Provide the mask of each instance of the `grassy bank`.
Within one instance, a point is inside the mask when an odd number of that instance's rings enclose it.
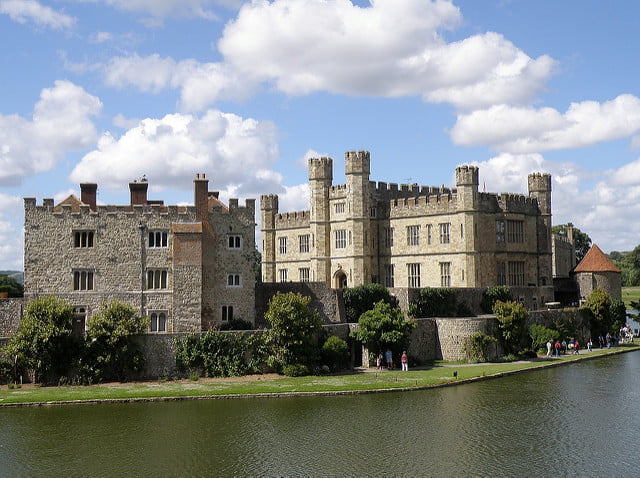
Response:
[[[624,302],[627,309],[632,309],[631,302],[632,301],[636,302],[640,301],[640,287],[622,287],[622,298]]]
[[[261,396],[273,394],[314,393],[352,393],[383,390],[417,389],[497,376],[542,367],[559,365],[577,360],[640,349],[640,345],[624,345],[610,350],[596,350],[590,353],[562,356],[558,359],[540,359],[524,362],[467,365],[440,363],[436,365],[406,372],[394,371],[367,371],[338,375],[298,377],[294,378],[263,376],[213,380],[152,382],[97,385],[93,386],[35,387],[10,388],[5,384],[0,391],[0,405],[67,403],[81,401],[100,401],[174,399],[198,397]]]

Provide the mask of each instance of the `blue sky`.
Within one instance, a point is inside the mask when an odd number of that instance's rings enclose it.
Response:
[[[282,0],[246,2],[239,0],[0,0],[0,269],[22,269],[23,197],[64,199],[69,193],[79,195],[79,182],[98,182],[98,203],[125,204],[129,202],[128,182],[146,175],[150,185],[149,197],[174,205],[193,201],[192,181],[196,173],[206,173],[212,189],[220,190],[222,200],[279,193],[282,211],[308,208],[306,158],[313,156],[333,156],[335,182],[344,181],[344,151],[370,150],[373,180],[451,186],[456,165],[478,164],[481,184],[487,191],[526,193],[526,174],[538,171],[553,174],[553,224],[572,222],[607,252],[630,250],[640,243],[640,151],[640,99],[637,64],[639,3],[623,1],[491,0],[438,1],[418,0]]]

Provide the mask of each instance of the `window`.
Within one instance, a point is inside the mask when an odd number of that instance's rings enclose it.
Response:
[[[287,269],[280,269],[278,272],[279,282],[286,282],[287,280]]]
[[[413,225],[411,226],[407,226],[407,245],[412,246],[418,246],[420,242],[420,225]]]
[[[340,214],[345,212],[345,203],[343,202],[338,202],[340,203],[335,203],[335,209],[334,209],[336,214]]]
[[[524,277],[525,263],[522,261],[509,261],[508,264],[508,285],[513,286],[523,286],[525,283]]]
[[[228,235],[227,238],[227,245],[228,249],[241,249],[242,245],[242,236],[240,235]]]
[[[384,243],[385,247],[393,247],[394,237],[394,229],[395,228],[391,227],[389,228],[385,228],[384,231],[385,236],[384,237]]]
[[[507,242],[512,243],[524,243],[524,221],[516,220],[506,220],[506,230]]]
[[[394,286],[394,266],[393,264],[389,264],[385,266],[385,286],[391,288],[395,287]]]
[[[308,253],[309,251],[309,234],[304,234],[306,235],[299,235],[299,249],[300,253]]]
[[[77,270],[73,272],[73,290],[78,291],[90,290],[94,290],[94,274],[92,271],[82,270]]]
[[[241,285],[241,275],[236,273],[231,273],[227,274],[227,286],[230,287],[240,287]]]
[[[344,230],[336,230],[335,233],[335,248],[338,249],[342,249],[346,248],[346,231]]]
[[[451,285],[451,280],[450,269],[451,263],[449,262],[443,262],[439,264],[440,266],[441,283],[441,287],[450,287]]]
[[[413,288],[420,288],[420,263],[411,263],[407,264],[408,274],[408,287]]]
[[[168,231],[149,231],[149,248],[166,248],[168,243]]]
[[[496,220],[495,225],[496,239],[496,243],[504,243],[505,241],[505,221],[503,220]]]
[[[163,311],[155,311],[150,313],[150,332],[166,332],[167,318],[167,313]]]
[[[500,262],[498,263],[497,264],[497,285],[502,286],[507,284],[506,263],[504,262]]]
[[[94,245],[94,231],[74,231],[74,247],[79,248],[92,248]]]
[[[432,242],[432,226],[433,225],[429,224],[426,226],[427,230],[427,244],[429,244],[429,246]]]
[[[147,272],[147,289],[152,290],[163,289],[167,289],[167,278],[168,274],[166,269],[149,269]]]
[[[222,308],[222,315],[221,319],[224,323],[225,322],[233,320],[233,306],[231,305],[223,305]]]
[[[287,238],[285,237],[280,237],[279,240],[279,253],[282,254],[286,254],[287,252]]]
[[[371,207],[370,210],[370,217],[372,218],[376,218],[377,214],[377,211],[375,207]]]
[[[302,282],[309,282],[310,278],[310,269],[308,268],[299,268],[299,281]]]
[[[450,223],[440,223],[439,225],[440,237],[440,243],[444,244],[449,243],[450,243]]]

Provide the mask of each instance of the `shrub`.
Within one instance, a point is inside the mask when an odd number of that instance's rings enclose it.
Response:
[[[448,288],[423,288],[419,290],[419,294],[409,305],[408,312],[410,316],[422,318],[435,317],[454,317],[457,315],[458,307],[456,295],[452,289]]]
[[[467,344],[467,355],[470,361],[485,362],[489,360],[489,350],[491,346],[497,342],[497,338],[478,332],[471,336]]]
[[[298,293],[278,293],[271,298],[265,317],[271,326],[266,332],[266,340],[270,348],[271,359],[270,364],[276,371],[280,371],[284,365],[301,364],[311,367],[317,362],[319,355],[318,338],[322,329],[322,322],[318,312],[309,306],[311,299]]]
[[[142,370],[144,362],[144,357],[133,340],[133,336],[145,333],[149,326],[149,318],[138,315],[135,309],[129,305],[116,301],[103,305],[99,313],[89,318],[87,325],[87,346],[83,371],[84,375],[88,379],[101,381],[115,379],[122,381],[126,380],[128,375]]]
[[[381,300],[390,305],[397,306],[397,299],[390,294],[389,290],[380,284],[370,284],[349,288],[343,289],[343,297],[347,322],[353,323],[357,322],[362,314],[367,311],[372,309]]]
[[[332,370],[340,370],[345,368],[348,361],[348,346],[346,342],[337,336],[329,336],[322,347],[321,354],[323,363],[328,364]]]
[[[291,377],[305,376],[310,374],[310,369],[307,365],[301,364],[287,364],[282,367],[282,374]]]
[[[264,363],[265,357],[263,339],[260,334],[249,335],[215,331],[211,330],[203,334],[189,334],[183,338],[175,337],[174,342],[176,353],[176,366],[182,372],[190,375],[201,373],[208,377],[220,377],[237,376],[260,372],[261,367]]]
[[[529,329],[529,334],[532,340],[532,349],[537,350],[541,348],[545,348],[546,344],[549,340],[558,339],[560,336],[558,331],[539,324],[532,324]]]
[[[227,330],[253,330],[253,325],[251,322],[241,319],[233,319],[229,321],[224,323],[220,326],[220,330],[224,331]]]
[[[502,343],[507,353],[516,353],[522,350],[526,336],[526,330],[525,326],[528,313],[522,304],[514,302],[507,302],[497,301],[494,305],[493,312],[498,320],[502,338]]]
[[[72,329],[73,307],[61,299],[53,296],[44,296],[29,302],[17,333],[10,339],[4,350],[4,355],[10,358],[14,357],[17,361],[17,373],[22,373],[28,370],[34,370],[36,382],[54,382],[62,375],[66,374],[79,357],[81,340],[78,336],[73,335]]]
[[[495,286],[493,287],[488,287],[483,291],[480,306],[483,312],[488,314],[493,313],[493,309],[494,305],[497,301],[506,302],[514,301],[509,286]]]

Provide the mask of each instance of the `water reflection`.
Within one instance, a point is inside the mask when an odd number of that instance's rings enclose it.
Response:
[[[632,353],[485,382],[420,392],[309,398],[252,399],[0,409],[0,469],[9,476],[285,476],[297,475],[348,476],[376,475],[431,476],[612,476],[638,475],[632,455],[624,444],[637,442],[640,432],[634,411],[640,391],[636,370],[640,364],[640,353]]]

